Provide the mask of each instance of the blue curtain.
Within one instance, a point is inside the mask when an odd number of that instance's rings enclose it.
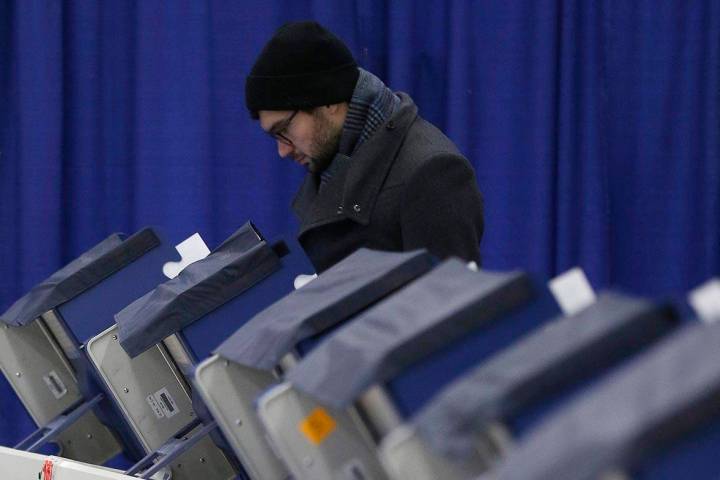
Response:
[[[132,232],[145,225],[160,225],[170,238],[179,240],[199,230],[212,248],[249,218],[269,237],[293,231],[295,223],[288,206],[303,174],[293,163],[277,159],[274,145],[249,118],[244,106],[243,81],[261,47],[280,24],[293,19],[315,18],[346,40],[362,66],[376,73],[393,88],[413,94],[423,116],[443,129],[473,162],[486,202],[486,233],[481,246],[486,269],[523,268],[549,276],[575,265],[583,266],[595,287],[616,286],[642,294],[679,295],[720,270],[720,0],[443,0],[319,0],[195,1],[0,0],[0,311],[40,280],[113,231]],[[29,428],[29,421],[4,383],[0,385],[0,433]]]

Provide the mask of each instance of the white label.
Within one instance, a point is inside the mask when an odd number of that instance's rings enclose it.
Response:
[[[63,396],[67,394],[67,389],[63,382],[54,370],[43,376],[43,379],[46,384],[55,398],[58,399],[62,398]]]
[[[189,265],[206,257],[211,253],[209,249],[199,234],[200,233],[196,233],[179,244],[175,247],[181,257],[181,262],[168,262],[163,265],[163,274],[167,277],[171,279],[175,278],[181,271]]]
[[[167,389],[168,388],[164,388],[154,394],[155,401],[159,406],[163,413],[166,418],[171,418],[179,412],[179,408]]]
[[[549,282],[548,286],[566,317],[572,315],[586,308],[596,301],[596,296],[589,282],[582,269],[576,267],[556,277]]]
[[[299,274],[294,280],[294,289],[296,290],[301,288],[309,283],[316,278],[317,278],[317,274],[311,274],[313,275],[305,274]]]
[[[155,415],[158,419],[164,418],[164,414],[153,394],[146,396],[146,400],[149,405],[150,405],[151,409]]]
[[[688,296],[688,301],[700,319],[707,323],[712,323],[720,320],[720,279],[713,279],[703,284],[690,292]]]

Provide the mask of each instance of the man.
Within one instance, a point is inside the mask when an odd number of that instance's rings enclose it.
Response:
[[[246,81],[246,103],[252,117],[259,120],[261,128],[276,140],[279,156],[290,158],[307,169],[308,174],[293,202],[293,208],[300,221],[299,241],[319,273],[361,247],[397,251],[425,248],[442,258],[452,255],[479,262],[479,244],[483,231],[483,204],[472,167],[447,137],[417,114],[417,108],[408,94],[391,92],[377,77],[359,68],[347,47],[334,35],[315,22],[294,22],[282,26],[263,49]]]

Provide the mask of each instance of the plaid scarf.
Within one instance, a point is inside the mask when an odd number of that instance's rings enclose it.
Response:
[[[327,168],[321,174],[321,186],[329,181],[335,173],[349,163],[351,157],[358,149],[392,114],[400,103],[400,99],[377,77],[371,73],[359,68],[359,77],[354,91],[350,100],[347,114],[341,135],[338,153]]]

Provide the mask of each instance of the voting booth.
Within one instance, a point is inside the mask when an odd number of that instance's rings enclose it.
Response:
[[[429,270],[435,262],[426,251],[400,253],[382,252],[360,249],[321,274],[313,281],[276,302],[242,327],[216,350],[216,354],[198,366],[195,376],[195,384],[252,479],[279,480],[287,478],[290,473],[296,478],[303,478],[304,468],[290,462],[281,462],[274,453],[278,450],[266,441],[267,436],[256,415],[255,406],[258,396],[282,378],[300,358],[317,346],[328,333],[351,321],[358,314]],[[357,436],[357,427],[352,418],[353,412],[344,412],[334,420],[348,430],[354,453],[372,464],[372,478],[385,478],[367,438]],[[335,474],[342,475],[342,468]]]
[[[720,472],[717,454],[720,444],[720,348],[720,324],[691,324],[647,351],[546,419],[523,440],[493,472],[482,477],[486,479],[592,479],[614,474],[617,478],[648,479],[692,478],[697,479],[717,478]]]
[[[673,331],[681,321],[670,304],[658,304],[613,292],[603,292],[595,302],[574,315],[558,317],[487,360],[451,384],[440,393],[406,425],[386,437],[382,446],[382,457],[394,479],[465,479],[481,473],[493,464],[543,416],[598,377]],[[487,444],[494,444],[497,458],[479,458],[478,452],[487,451]]]
[[[720,443],[719,324],[684,323],[676,307],[608,291],[569,308],[564,297],[526,273],[479,271],[454,258],[439,262],[425,251],[383,252],[361,249],[318,276],[295,241],[270,243],[248,222],[212,252],[187,261],[152,228],[128,237],[112,235],[32,289],[0,317],[0,367],[39,429],[16,445],[29,453],[0,450],[1,454],[34,469],[44,444],[57,443],[62,457],[102,466],[123,451],[137,463],[124,473],[58,460],[57,466],[93,478],[301,480],[348,479],[430,480],[550,478],[561,479],[630,478],[634,479],[713,478],[720,474],[715,459]],[[716,311],[717,290],[691,300],[696,309]]]
[[[133,300],[168,278],[163,275],[163,266],[180,261],[179,253],[153,229],[146,228],[129,237],[119,234],[113,234],[33,288],[0,316],[0,366],[13,389],[39,428],[18,444],[17,448],[35,452],[51,441],[59,447],[59,455],[95,464],[104,464],[123,450],[131,456],[140,457],[142,452],[113,405],[95,382],[83,351],[84,342],[113,323],[113,315]]]
[[[247,223],[205,258],[187,267],[175,278],[159,285],[118,312],[115,318],[117,323],[91,339],[87,345],[88,354],[109,393],[119,406],[123,416],[148,455],[127,473],[147,477],[168,468],[174,478],[230,479],[244,472],[220,434],[212,417],[192,388],[191,376],[198,360],[207,357],[212,349],[258,312],[292,290],[299,274],[312,274],[312,266],[296,244],[283,242],[269,244],[251,223]]]
[[[376,442],[404,418],[408,418],[448,382],[490,354],[559,313],[559,307],[545,287],[537,285],[529,276],[521,272],[495,273],[473,271],[461,261],[450,258],[361,314],[328,337],[287,373],[285,382],[264,394],[258,402],[259,415],[274,445],[288,464],[295,464],[296,478],[331,479],[343,471],[358,478],[375,478],[370,463],[356,453],[354,446],[363,437],[373,451],[376,460]],[[340,420],[348,410],[358,412],[350,419],[358,426],[350,429]]]
[[[582,479],[601,478],[629,480],[690,478],[704,479],[717,478],[719,471],[716,456],[720,446],[719,375],[717,358],[720,312],[720,280],[712,279],[688,293],[688,304],[678,300],[673,305],[685,321],[684,325],[588,388],[536,423],[493,471],[483,474],[477,479],[546,478]]]

